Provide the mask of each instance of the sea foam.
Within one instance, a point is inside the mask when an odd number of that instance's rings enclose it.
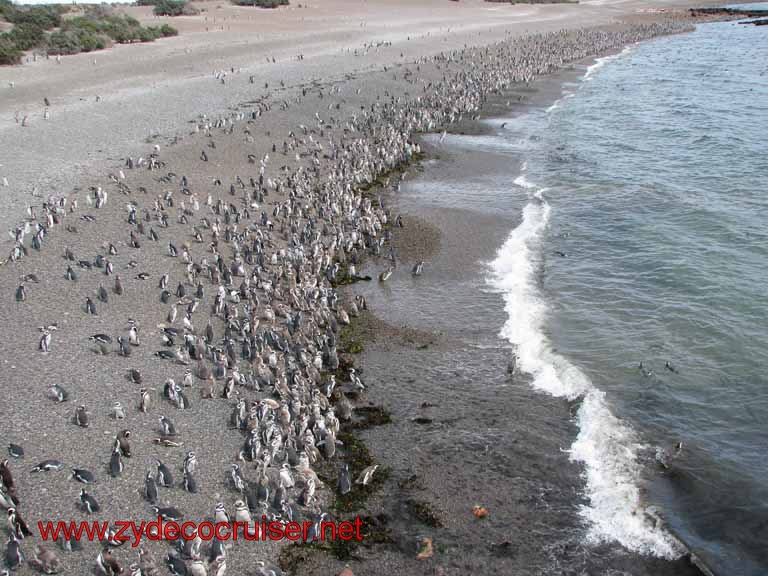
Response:
[[[638,455],[643,446],[630,426],[613,415],[602,391],[595,387],[586,375],[564,357],[554,352],[545,332],[547,305],[538,288],[536,278],[541,262],[543,240],[552,210],[545,197],[546,189],[541,189],[525,178],[525,163],[523,173],[513,183],[527,191],[529,201],[524,207],[520,224],[512,231],[490,266],[489,285],[503,295],[508,318],[501,331],[501,336],[515,346],[519,370],[531,375],[534,388],[555,396],[582,400],[576,416],[579,432],[569,451],[570,458],[584,466],[588,504],[581,507],[580,513],[587,523],[587,541],[594,544],[616,541],[626,548],[635,552],[671,559],[681,556],[684,550],[676,539],[649,519],[644,512],[639,489],[642,469]]]

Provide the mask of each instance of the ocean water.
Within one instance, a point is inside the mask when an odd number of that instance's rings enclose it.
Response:
[[[718,574],[753,575],[768,573],[768,348],[768,141],[768,30],[729,22],[701,25],[694,33],[648,41],[598,61],[550,107],[494,122],[496,147],[506,144],[524,159],[522,171],[509,176],[509,197],[523,197],[522,210],[509,215],[514,228],[487,266],[487,285],[502,296],[506,318],[498,335],[515,347],[518,369],[532,377],[532,385],[543,393],[578,401],[574,416],[579,431],[569,450],[571,459],[584,465],[586,500],[580,509],[589,544],[618,543],[627,550],[670,559],[682,554],[678,538]]]

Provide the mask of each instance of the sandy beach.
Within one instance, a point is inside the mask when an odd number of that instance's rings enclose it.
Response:
[[[12,232],[2,244],[0,342],[5,400],[0,407],[0,439],[24,446],[26,457],[9,461],[26,522],[89,519],[77,505],[82,485],[71,478],[71,467],[93,470],[98,483],[85,487],[103,505],[98,520],[151,520],[154,513],[142,493],[145,477],[160,458],[177,476],[174,488],[160,488],[160,506],[175,505],[187,519],[208,520],[220,500],[232,514],[238,495],[228,476],[232,463],[239,463],[248,484],[274,486],[292,441],[304,447],[313,465],[291,465],[296,482],[283,499],[297,517],[312,519],[327,509],[339,517],[365,516],[372,541],[354,550],[286,550],[286,542],[226,546],[228,574],[269,574],[259,561],[293,574],[337,574],[348,563],[355,574],[546,573],[555,553],[533,535],[512,544],[535,521],[549,521],[576,530],[569,507],[582,486],[578,470],[552,440],[536,442],[536,428],[520,425],[514,432],[528,435],[514,478],[527,478],[509,494],[509,470],[499,468],[481,489],[494,517],[484,531],[464,520],[473,488],[459,481],[479,476],[487,464],[470,440],[411,457],[408,436],[466,409],[462,399],[433,403],[440,389],[403,390],[418,377],[419,353],[453,354],[458,344],[433,326],[411,325],[375,306],[376,275],[387,269],[392,244],[405,270],[420,260],[455,257],[457,243],[476,234],[462,227],[460,214],[403,212],[404,227],[398,228],[396,189],[405,170],[425,170],[407,162],[440,155],[420,133],[478,129],[472,118],[553,101],[559,86],[594,56],[619,49],[628,42],[685,30],[689,23],[647,9],[685,8],[681,2],[587,2],[577,5],[505,5],[480,2],[333,1],[262,11],[204,1],[201,15],[171,19],[181,34],[175,38],[0,69],[0,178],[5,178],[0,226]],[[381,466],[371,486],[356,486],[346,508],[337,505],[337,477],[345,461],[357,476],[368,461]],[[574,433],[565,402],[538,399],[539,420],[565,438]],[[243,456],[246,429],[272,429],[280,439],[263,462]],[[67,574],[94,573],[99,545],[85,542],[81,552],[58,551]],[[115,434],[129,428],[133,450],[119,479],[108,474]],[[685,554],[678,561],[650,560],[638,574],[695,574]],[[157,445],[160,415],[170,416],[178,430],[178,448]],[[343,269],[355,263],[375,280],[338,291]],[[180,487],[185,453],[195,451],[197,494]],[[169,378],[181,385],[192,406],[182,409],[161,394]],[[138,325],[141,341],[127,357],[118,353],[117,337],[127,337],[130,324]],[[232,426],[232,414],[239,398],[266,411]],[[563,478],[557,493],[535,496],[539,479],[553,475]],[[343,317],[356,308],[354,296],[364,295],[371,305],[350,328]],[[144,546],[159,567],[159,575],[171,545],[152,542]],[[504,229],[490,218],[480,245],[498,244]],[[50,457],[64,462],[63,471],[33,474],[31,467]],[[123,568],[138,562],[137,551],[124,545],[113,550]],[[347,395],[360,410],[350,421],[334,422]],[[364,415],[376,407],[394,423],[370,427]],[[622,565],[606,558],[603,570],[632,570],[636,556],[628,553]],[[358,366],[368,389],[362,393],[349,379],[349,362]],[[76,406],[86,405],[91,423],[86,429],[72,422]],[[151,389],[152,405],[146,414],[137,409],[141,385]],[[471,400],[471,416],[494,410],[492,399]],[[203,398],[209,380],[203,368],[217,370],[215,399]],[[416,560],[419,545],[427,536],[436,542],[426,561]],[[61,385],[71,397],[63,403],[49,398],[51,384]],[[40,351],[41,328],[55,324],[48,351]],[[322,439],[339,445],[333,458],[318,457]],[[147,7],[124,9],[143,21],[155,21]],[[21,542],[28,559],[41,540],[37,535]],[[543,71],[559,74],[529,86],[519,84]],[[301,505],[310,478],[316,478],[316,497]],[[23,250],[14,250],[14,229],[23,224]],[[174,327],[172,346],[163,346],[162,328]],[[511,65],[516,55],[527,56],[530,70]],[[533,392],[520,388],[519,406],[528,406]],[[114,401],[126,409],[124,420],[112,417]],[[325,393],[332,372],[338,380],[336,392]],[[364,342],[365,352],[356,356],[349,342]],[[43,119],[43,97],[50,99],[50,119]],[[130,370],[141,371],[143,384],[130,381]],[[110,335],[103,349],[90,336]],[[215,573],[205,545],[206,573]],[[30,118],[25,128],[13,119],[16,114]],[[114,269],[93,264],[100,254]],[[540,498],[549,499],[544,520]],[[538,454],[555,454],[541,464]]]

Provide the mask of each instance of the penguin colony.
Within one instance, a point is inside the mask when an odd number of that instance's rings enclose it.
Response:
[[[84,205],[64,195],[52,195],[12,232],[13,245],[1,273],[33,261],[59,227],[78,235],[78,226],[96,225],[107,210],[120,215],[120,228],[100,231],[111,238],[88,254],[65,248],[54,280],[45,280],[42,270],[23,274],[13,296],[19,307],[63,283],[81,302],[79,322],[96,324],[128,290],[163,305],[164,315],[151,324],[125,316],[120,333],[96,331],[84,342],[99,358],[119,356],[125,367],[121,386],[132,388],[131,401],[117,401],[105,392],[100,405],[87,405],[78,398],[77,384],[66,385],[67,358],[60,358],[61,381],[41,383],[53,418],[67,418],[77,429],[90,429],[95,414],[108,415],[119,430],[98,445],[83,445],[83,451],[101,451],[103,467],[91,470],[57,458],[57,438],[47,438],[47,454],[25,456],[22,438],[14,438],[0,467],[0,505],[8,511],[3,560],[7,571],[34,569],[42,573],[221,576],[226,574],[280,575],[280,569],[263,557],[259,542],[233,544],[253,550],[232,562],[232,542],[178,541],[131,549],[114,540],[114,532],[103,542],[42,543],[30,527],[47,518],[24,518],[24,499],[47,497],[33,492],[33,478],[54,476],[62,491],[68,482],[79,486],[69,521],[104,518],[116,490],[134,493],[137,523],[157,518],[224,521],[321,521],[330,517],[322,510],[333,490],[344,495],[376,480],[376,465],[356,470],[337,436],[344,423],[354,419],[355,404],[366,387],[360,375],[340,358],[340,329],[367,307],[364,298],[345,299],[335,286],[355,276],[364,256],[387,255],[388,262],[378,278],[384,282],[398,271],[391,240],[401,220],[391,215],[382,198],[364,192],[375,180],[419,155],[416,133],[440,131],[479,110],[486,96],[553,71],[564,64],[655,36],[683,31],[687,25],[670,21],[611,30],[591,29],[540,34],[445,54],[404,65],[396,72],[411,87],[404,97],[380,93],[372,105],[356,107],[325,104],[321,100],[344,100],[344,84],[302,91],[296,100],[318,98],[320,109],[311,122],[274,136],[270,150],[248,149],[239,162],[241,174],[216,174],[216,161],[221,139],[252,141],[262,115],[290,108],[290,101],[260,102],[248,112],[238,111],[214,121],[203,118],[195,122],[193,133],[202,148],[190,174],[179,174],[157,144],[146,158],[127,158],[124,167],[87,191]],[[221,481],[211,486],[198,481],[199,453],[217,451],[217,446],[206,446],[207,430],[176,426],[176,414],[215,411],[229,414],[219,425],[229,430],[238,447],[218,474]],[[68,338],[60,321],[40,326],[37,341],[27,344],[39,354],[56,357],[58,340]],[[203,498],[213,517],[191,518],[173,501]],[[314,469],[324,461],[336,462],[337,485],[322,484]],[[123,486],[129,467],[141,468],[139,485]],[[96,291],[78,289],[84,277],[100,277]],[[428,273],[418,261],[410,273]],[[138,358],[157,371],[136,368]],[[165,272],[148,272],[151,260]],[[430,81],[422,73],[422,67],[434,71]],[[137,422],[152,429],[137,433]]]

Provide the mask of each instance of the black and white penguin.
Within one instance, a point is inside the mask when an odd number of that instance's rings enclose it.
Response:
[[[93,473],[88,470],[84,469],[72,468],[72,476],[75,480],[84,484],[92,484],[96,482],[96,479]]]
[[[169,468],[159,460],[157,460],[157,482],[160,486],[167,487],[172,487],[174,483],[173,476]]]
[[[80,493],[79,497],[82,509],[88,513],[92,514],[100,511],[100,506],[93,496],[91,495],[83,488]]]
[[[157,484],[151,471],[148,471],[145,477],[144,496],[148,502],[152,504],[156,504],[158,500],[158,493]]]

